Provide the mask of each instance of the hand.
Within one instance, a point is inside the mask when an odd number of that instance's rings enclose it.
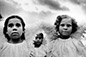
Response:
[[[34,52],[32,50],[30,53],[30,57],[36,57]]]
[[[84,31],[82,35],[82,37],[86,38],[86,31]]]

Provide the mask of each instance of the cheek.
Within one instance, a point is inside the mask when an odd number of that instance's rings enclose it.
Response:
[[[42,42],[42,40],[39,41]]]
[[[60,32],[64,29],[60,26],[59,29]]]
[[[69,30],[69,32],[72,32],[72,27],[70,27]]]
[[[12,29],[8,27],[7,29],[7,33],[10,34],[12,31]]]
[[[22,28],[18,28],[18,31],[20,35],[24,32]]]

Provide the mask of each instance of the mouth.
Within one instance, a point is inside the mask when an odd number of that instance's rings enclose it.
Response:
[[[18,32],[14,32],[11,34],[11,38],[19,38],[20,36]]]
[[[19,33],[18,32],[14,32],[10,35],[15,36],[19,35]]]
[[[33,43],[36,48],[40,47],[42,43],[40,42],[36,42],[36,41]]]
[[[70,33],[67,31],[63,31],[62,34],[65,35],[66,35]]]

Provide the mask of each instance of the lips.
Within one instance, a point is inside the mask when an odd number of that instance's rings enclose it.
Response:
[[[64,31],[62,32],[68,33],[68,31]]]
[[[13,36],[18,36],[20,34],[18,32],[14,32],[10,35]]]
[[[17,32],[13,32],[10,37],[14,39],[16,39],[20,37],[20,34]]]

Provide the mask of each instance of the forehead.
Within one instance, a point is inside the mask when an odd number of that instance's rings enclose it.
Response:
[[[8,23],[8,24],[11,23],[21,23],[21,20],[17,18],[13,18],[9,20]]]
[[[63,23],[64,24],[72,24],[72,20],[69,18],[64,18],[66,19],[62,19],[61,24]]]

